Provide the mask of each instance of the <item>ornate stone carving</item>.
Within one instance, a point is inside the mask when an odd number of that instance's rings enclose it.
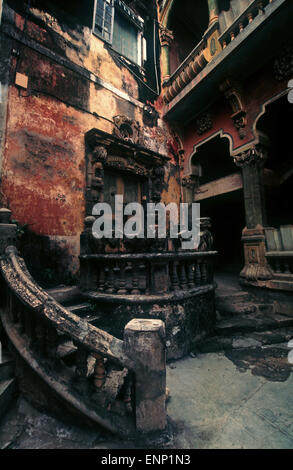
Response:
[[[263,146],[259,145],[254,145],[254,146],[247,149],[237,155],[233,157],[236,166],[241,167],[249,165],[252,165],[264,162],[266,160],[267,156],[267,151]]]
[[[280,56],[275,60],[274,65],[274,71],[276,80],[281,81],[287,80],[293,77],[293,46],[292,44],[286,47],[285,47]]]
[[[208,217],[204,218],[200,218],[200,242],[198,247],[198,251],[204,252],[208,251],[212,251],[213,247],[213,238],[212,234],[210,230],[211,226],[211,219]]]
[[[134,120],[129,119],[125,116],[121,115],[113,116],[113,121],[115,125],[113,130],[113,134],[119,138],[132,143],[139,144],[141,135],[140,130],[140,126],[138,122]]]
[[[170,46],[171,43],[174,38],[173,32],[162,25],[160,23],[159,28],[159,34],[161,46]]]
[[[182,186],[187,188],[188,189],[192,189],[196,186],[197,180],[198,179],[196,175],[189,175],[184,177],[183,176],[182,182]]]
[[[107,151],[105,147],[103,146],[98,145],[93,149],[92,156],[93,162],[100,162],[104,163],[107,159]]]
[[[224,94],[226,98],[229,102],[233,112],[231,116],[235,127],[238,130],[240,138],[243,139],[246,135],[245,131],[246,123],[247,125],[246,111],[244,107],[242,96],[241,89],[239,85],[231,82],[229,80],[225,80],[220,87],[220,89]]]
[[[199,136],[203,134],[209,130],[212,129],[213,125],[213,123],[210,114],[207,113],[202,115],[196,120],[196,130]]]
[[[163,189],[164,181],[164,176],[165,174],[164,167],[160,166],[153,168],[152,177],[151,175],[152,181],[152,201],[155,202],[160,202]]]

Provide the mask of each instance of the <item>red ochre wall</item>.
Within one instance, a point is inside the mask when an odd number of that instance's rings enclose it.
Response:
[[[139,122],[147,142],[156,147],[151,149],[172,157],[166,183],[170,190],[164,191],[163,198],[167,204],[171,195],[179,195],[175,161],[169,150],[172,140],[167,124],[160,119],[160,125],[149,128],[143,124],[142,107],[136,104],[139,94],[138,84],[131,72],[115,62],[101,39],[86,32],[73,32],[55,22],[49,22],[49,27],[41,27],[27,20],[24,36],[71,62],[72,67],[62,66],[59,61],[48,57],[33,47],[27,47],[16,41],[12,41],[12,47],[19,52],[19,57],[13,56],[11,60],[6,130],[2,170],[1,192],[15,219],[22,225],[27,224],[34,241],[29,247],[28,258],[40,258],[38,264],[40,269],[55,268],[62,275],[77,275],[79,267],[79,238],[83,228],[85,205],[85,149],[84,136],[93,127],[111,134],[113,129],[113,116],[124,115]],[[76,66],[92,73],[129,97],[125,99],[111,90],[97,84],[78,73]],[[28,89],[15,86],[16,72],[26,75],[28,79]],[[13,27],[21,32],[24,28],[24,19],[15,13]],[[40,19],[46,23],[47,18],[44,13],[38,12]],[[42,261],[42,251],[46,251],[45,262]]]

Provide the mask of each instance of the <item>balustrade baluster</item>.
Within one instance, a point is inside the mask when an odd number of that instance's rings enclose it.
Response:
[[[42,354],[44,354],[46,349],[45,347],[46,343],[46,333],[44,324],[42,319],[38,319],[36,322],[36,329],[35,327],[36,335],[36,346],[38,351]]]
[[[177,271],[178,262],[174,261],[172,262],[171,271],[171,287],[173,291],[177,291],[179,288],[179,279]]]
[[[207,267],[207,263],[206,260],[202,260],[201,267],[201,280],[203,284],[206,284],[208,279]]]
[[[137,295],[140,294],[139,287],[138,269],[138,265],[137,262],[133,262],[132,264],[133,268],[132,286],[131,294],[133,295]]]
[[[103,264],[100,265],[99,276],[98,291],[99,292],[104,292],[105,286],[105,269]]]
[[[88,370],[88,367],[87,362],[89,353],[88,352],[83,346],[77,344],[76,361],[75,374],[78,379],[86,379]]]
[[[113,284],[114,292],[118,293],[116,292],[119,290],[120,286],[120,269],[119,264],[118,266],[116,261],[115,264],[113,268]]]
[[[187,282],[185,266],[185,262],[184,261],[179,264],[179,272],[180,286],[184,291],[187,287]]]
[[[275,272],[278,273],[282,273],[281,266],[281,264],[279,260],[276,260],[275,265]]]
[[[188,286],[189,288],[193,288],[194,286],[194,262],[190,263],[188,263],[187,277],[188,279]]]
[[[123,400],[125,404],[126,410],[128,414],[131,414],[133,410],[132,405],[132,387],[133,383],[131,378],[129,376],[126,382]]]
[[[127,294],[126,283],[125,270],[126,266],[124,261],[121,261],[120,264],[120,269],[119,288],[117,292],[117,293],[123,295],[123,294]]]
[[[25,319],[25,333],[29,339],[31,343],[32,340],[33,342],[34,336],[34,320],[32,312],[31,312],[28,310],[27,309],[24,313]]]
[[[287,274],[291,274],[290,267],[289,263],[285,261],[284,264],[284,273]]]
[[[200,285],[201,281],[201,273],[200,264],[200,260],[198,260],[200,259],[196,260],[195,271],[195,285]]]
[[[97,353],[93,353],[93,357],[95,357],[96,361],[94,369],[94,384],[97,389],[100,389],[103,385],[105,381],[105,377],[106,377],[104,360],[103,356]]]
[[[57,356],[58,340],[59,340],[58,335],[56,329],[50,326],[48,326],[46,332],[46,348],[48,357],[52,359],[57,360]]]
[[[106,274],[106,284],[107,286],[106,293],[112,294],[115,292],[114,287],[114,277],[113,268],[111,264],[109,264],[106,268],[105,270]]]
[[[138,267],[139,273],[139,289],[142,294],[144,294],[146,290],[147,286],[146,275],[147,277],[147,265],[142,262],[141,261]]]

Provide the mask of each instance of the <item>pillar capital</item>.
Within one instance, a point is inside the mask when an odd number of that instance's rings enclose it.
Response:
[[[237,166],[241,168],[258,164],[260,164],[264,163],[267,157],[267,148],[262,145],[258,144],[250,147],[242,151],[238,154],[233,156],[234,162]]]

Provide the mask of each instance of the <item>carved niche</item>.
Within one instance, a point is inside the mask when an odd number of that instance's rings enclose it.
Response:
[[[119,173],[128,174],[143,178],[146,183],[147,188],[147,201],[158,202],[161,200],[161,196],[164,186],[164,177],[165,173],[164,166],[169,158],[137,145],[124,134],[124,138],[119,137],[116,133],[112,135],[96,129],[93,129],[85,135],[86,147],[86,212],[87,216],[91,216],[93,205],[104,200],[104,171],[107,169],[116,171]],[[116,120],[121,124],[127,122],[124,120]]]

